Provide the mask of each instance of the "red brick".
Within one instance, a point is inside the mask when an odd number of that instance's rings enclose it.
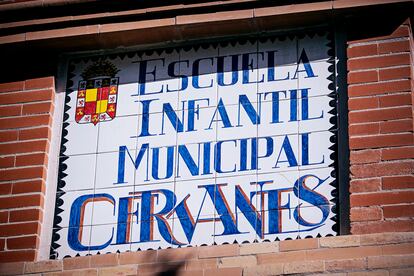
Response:
[[[54,77],[46,77],[42,78],[38,78],[34,79],[26,80],[25,85],[25,89],[27,90],[36,89],[49,88],[53,88],[54,86]]]
[[[95,255],[91,256],[91,261],[90,263],[91,267],[97,267],[114,266],[118,265],[118,254],[116,254],[110,253],[112,254],[107,254]]]
[[[0,213],[0,223],[4,223],[8,222],[9,212],[7,211],[3,211],[1,212]]]
[[[36,167],[18,168],[14,169],[2,170],[0,176],[0,181],[21,180],[21,179],[42,178],[44,179],[46,176],[46,171],[44,167],[40,166],[41,167]]]
[[[53,111],[53,106],[52,102],[43,102],[41,103],[27,104],[23,105],[22,110],[22,115],[28,115],[44,113],[52,113]]]
[[[350,111],[357,110],[369,109],[373,109],[378,108],[379,104],[378,103],[378,98],[376,97],[372,97],[368,98],[353,98],[349,99],[348,103],[348,107]]]
[[[372,179],[352,180],[351,179],[350,186],[350,192],[353,193],[369,192],[378,191],[381,189],[381,179],[379,178],[372,178]]]
[[[402,147],[400,148],[391,148],[383,149],[382,151],[381,160],[390,160],[407,159],[414,158],[414,147]]]
[[[10,183],[2,183],[4,184],[0,184],[0,195],[6,195],[11,193],[12,184]]]
[[[351,173],[354,177],[359,178],[366,178],[383,176],[390,175],[405,175],[414,173],[414,161],[401,161],[392,163],[391,162],[375,164],[371,164],[355,165],[351,166]]]
[[[21,115],[21,109],[22,109],[21,105],[15,105],[11,106],[0,106],[0,116],[2,117],[13,116],[17,116]]]
[[[380,125],[380,133],[386,134],[387,133],[394,133],[401,132],[412,131],[413,127],[413,123],[412,119],[402,119],[404,120],[400,120],[381,122]]]
[[[36,249],[38,245],[39,241],[38,236],[34,235],[30,236],[28,236],[12,238],[8,238],[7,241],[7,248],[10,249],[14,250],[17,249]]]
[[[157,251],[153,250],[146,250],[148,251],[132,252],[127,252],[120,254],[119,259],[119,263],[123,265],[124,264],[135,264],[152,263],[156,261],[157,257]]]
[[[33,261],[36,259],[36,251],[34,250],[20,250],[16,251],[10,251],[0,252],[0,262],[6,263],[11,262]]]
[[[351,45],[356,43],[367,42],[374,42],[378,40],[382,40],[386,39],[386,40],[394,38],[407,37],[409,36],[409,32],[408,27],[407,25],[402,25],[397,28],[397,29],[392,32],[394,33],[385,36],[371,37],[367,39],[356,40],[349,42],[347,42]]]
[[[78,257],[64,258],[63,261],[63,266],[64,270],[81,269],[90,267],[90,261],[91,257],[89,256],[76,256]],[[122,253],[121,255],[124,254],[126,253]]]
[[[242,276],[243,271],[242,268],[219,268],[215,269],[206,269],[204,272],[205,275],[224,276]]]
[[[391,68],[381,69],[379,71],[379,80],[382,81],[387,80],[402,79],[406,79],[410,77],[410,67],[408,66],[404,66],[406,67]]]
[[[24,89],[24,82],[22,81],[17,81],[19,82],[0,83],[0,93],[6,92],[19,91]]]
[[[382,187],[384,190],[401,189],[405,189],[414,188],[414,176],[412,175],[408,175],[406,176],[389,176],[383,177],[382,182]]]
[[[12,154],[23,153],[42,152],[46,152],[48,148],[48,144],[47,140],[38,140],[36,141],[29,141],[19,142],[4,144],[0,144],[0,154]]]
[[[4,275],[19,275],[23,274],[24,270],[24,267],[25,263],[23,262],[13,262],[5,264],[0,264],[0,270],[3,274]],[[5,260],[4,262],[6,262]]]
[[[361,222],[355,222],[351,224],[351,234],[369,234],[374,233],[397,232],[409,232],[414,230],[414,220],[393,220],[391,221],[383,221]]]
[[[367,124],[349,125],[349,135],[352,136],[364,135],[377,134],[379,133],[380,127],[379,123],[371,123]]]
[[[352,46],[347,48],[347,54],[348,58],[360,57],[367,56],[377,55],[378,53],[377,46],[376,44],[372,44],[370,45]]]
[[[12,189],[12,193],[15,194],[27,193],[38,192],[45,193],[45,184],[44,180],[40,179],[36,179],[38,180],[33,180],[13,183]]]
[[[388,206],[384,206],[383,209],[384,217],[387,218],[391,218],[410,217],[414,217],[414,205],[410,204],[411,205],[404,205]]]
[[[410,106],[411,104],[411,93],[405,93],[403,94],[396,94],[386,95],[380,96],[379,101],[380,108],[381,107],[385,107],[402,106],[406,105]]]
[[[239,245],[237,244],[232,244],[230,245],[211,246],[201,247],[199,249],[199,258],[224,257],[233,256],[235,256],[239,254]]]
[[[51,117],[48,115],[36,115],[32,116],[28,116],[12,118],[0,118],[0,129],[11,129],[27,127],[46,125],[50,125],[51,123]]]
[[[44,89],[46,90],[41,90],[25,92],[7,93],[0,94],[0,104],[9,104],[24,103],[40,101],[52,100],[53,98],[53,90],[51,89]]]
[[[349,113],[349,120],[350,124],[359,123],[372,122],[376,122],[380,121],[410,118],[412,115],[412,110],[410,106],[405,107],[391,108],[383,109],[379,109],[363,111],[354,111]]]
[[[408,203],[414,202],[414,191],[388,191],[386,192],[381,192],[362,194],[352,194],[350,197],[351,206],[355,207],[359,207],[377,205],[393,204]]]
[[[18,138],[18,131],[14,130],[10,131],[0,131],[0,144],[1,142],[5,142],[16,141]]]
[[[292,251],[276,253],[272,253],[258,254],[257,256],[258,264],[268,264],[281,263],[285,263],[300,260],[302,260],[306,258],[306,252],[308,251],[301,250],[299,251]]]
[[[377,71],[373,70],[369,70],[371,71],[364,71],[352,72],[348,73],[348,84],[356,84],[361,83],[374,82],[378,81],[378,75]]]
[[[279,249],[281,252],[284,251],[292,251],[310,249],[314,249],[319,247],[318,244],[318,240],[316,239],[299,239],[295,240],[290,240],[280,241],[279,245]]]
[[[35,221],[39,221],[41,222],[43,218],[43,213],[41,209],[26,209],[22,210],[11,210],[9,216],[9,221],[12,222],[24,222]]]
[[[405,243],[403,244],[399,244],[383,245],[382,248],[383,252],[381,253],[384,255],[395,255],[410,254],[414,253],[414,243]]]
[[[350,158],[351,164],[355,164],[374,163],[379,162],[381,159],[381,150],[372,150],[368,149],[370,150],[352,151],[350,153]]]
[[[327,248],[307,251],[306,254],[307,259],[314,260],[326,260],[341,259],[360,258],[368,256],[377,255],[381,255],[381,247],[377,246],[357,247],[333,248]]]
[[[50,128],[48,127],[38,127],[40,128],[35,128],[20,130],[19,135],[19,140],[23,140],[40,139],[45,138],[49,139],[51,136]]]
[[[403,41],[384,42],[378,44],[378,53],[381,54],[387,54],[401,52],[409,52],[410,50],[409,40],[401,40]]]
[[[14,167],[14,158],[15,160],[14,156],[1,157],[0,155],[0,169],[3,168],[9,168]]]
[[[351,71],[364,69],[379,68],[394,66],[401,65],[406,65],[410,64],[410,59],[408,53],[404,53],[402,54],[398,54],[386,56],[381,56],[362,58],[348,60],[348,70]]]
[[[407,92],[411,90],[411,85],[409,80],[395,80],[397,81],[383,82],[369,84],[357,85],[350,86],[348,90],[350,98],[354,97],[369,96],[384,94],[389,93],[403,92]]]
[[[350,137],[350,149],[358,149],[375,148],[393,146],[400,146],[411,145],[413,142],[413,137],[412,133],[402,134],[392,134],[372,136],[360,137]]]
[[[16,156],[16,167],[22,166],[39,165],[43,165],[47,166],[47,163],[48,159],[47,154],[43,153],[34,153],[36,154],[20,155]]]
[[[373,207],[361,208],[351,208],[350,214],[350,218],[352,222],[363,221],[370,221],[381,220],[382,218],[382,212],[380,207],[376,206],[371,206]]]
[[[13,196],[7,197],[2,197],[0,201],[0,209],[5,209],[16,208],[32,206],[42,206],[43,202],[43,196],[39,194],[34,194],[32,195]]]
[[[0,225],[0,235],[4,237],[11,236],[25,235],[38,234],[40,233],[40,224],[37,222],[29,222],[27,223],[6,224],[4,224]]]
[[[6,247],[5,246],[6,244],[6,240],[4,239],[0,239],[0,251],[4,251]]]

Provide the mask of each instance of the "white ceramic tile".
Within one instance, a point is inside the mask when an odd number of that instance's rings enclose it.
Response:
[[[139,96],[137,96],[138,86],[138,78],[139,62],[137,62],[141,59],[137,56],[130,58],[122,58],[118,57],[110,61],[120,70],[116,76],[119,77],[119,81],[117,97],[117,104],[116,117],[137,114],[139,109],[139,106],[137,100],[139,100]]]
[[[117,244],[117,232],[120,225],[114,224],[108,224],[106,225],[96,225],[92,226],[91,235],[90,254],[94,254],[98,253],[104,254],[109,252],[113,253],[118,251],[123,252],[130,250],[131,245],[128,243],[123,243]]]
[[[109,152],[118,151],[120,146],[126,146],[130,149],[135,149],[137,142],[138,116],[129,116],[125,117],[120,117],[108,122],[100,122],[98,148],[98,152]]]
[[[319,131],[328,130],[334,126],[331,124],[330,119],[335,116],[329,113],[334,107],[330,105],[332,101],[333,106],[335,104],[335,100],[327,96],[321,96],[319,97],[311,97],[303,98],[299,99],[299,110],[298,114],[300,117],[299,125],[300,133],[314,132]]]
[[[149,202],[145,201],[146,206],[143,206],[142,195],[145,193],[147,197],[151,195],[152,200],[154,201],[152,206],[153,207],[149,206],[154,214],[164,211],[164,212],[168,211],[172,211],[175,204],[175,200],[179,200],[175,198],[174,190],[174,182],[170,182],[166,183],[162,183],[150,186],[151,185],[139,185],[134,187],[134,196],[138,199],[140,208],[145,208]],[[147,220],[145,217],[141,218],[140,216],[140,220]]]
[[[172,181],[174,180],[176,172],[175,162],[176,156],[176,145],[166,145],[157,147],[152,145],[150,142],[147,147],[143,144],[138,144],[138,152],[135,163],[138,167],[135,171],[135,185],[140,185],[153,184]]]
[[[259,137],[257,142],[258,146],[257,154],[258,173],[275,173],[285,171],[297,171],[300,163],[300,156],[298,150],[299,146],[298,135],[281,135],[283,136],[263,137]]]
[[[289,171],[291,172],[286,172],[263,174],[258,174],[257,187],[258,195],[256,196],[257,204],[257,210],[264,211],[276,209],[287,209],[296,208],[299,204],[299,195],[294,189],[296,181],[299,179],[299,171]]]
[[[330,90],[334,87],[328,87],[332,83],[328,78],[332,73],[328,71],[331,64],[326,61],[319,61],[315,62],[310,62],[310,67],[315,77],[307,77],[306,72],[299,73],[298,78],[298,85],[299,89],[308,88],[308,97],[311,97],[325,95],[332,93],[334,91]],[[300,68],[300,70],[305,70],[302,68]],[[303,65],[298,66],[303,67]]]
[[[134,163],[136,163],[136,152],[133,150],[124,150],[116,152],[101,153],[97,155],[96,175],[95,182],[95,188],[96,192],[101,189],[106,188],[111,188],[127,186],[133,186],[134,184],[135,167]],[[124,157],[124,162],[121,161]]]
[[[150,143],[151,147],[163,147],[172,145],[176,146],[177,137],[177,133],[179,133],[179,124],[177,120],[173,119],[170,120],[166,114],[167,113],[150,113],[152,114],[147,114],[148,118],[142,118],[143,115],[139,115],[138,120],[139,121],[137,134],[138,138],[138,144]],[[182,122],[182,111],[177,111],[176,115],[178,119]],[[137,148],[140,148],[139,144]]]
[[[335,224],[332,218],[336,215],[332,212],[332,208],[334,208],[334,205],[323,205],[321,206],[317,206],[300,208],[297,219],[299,223],[300,237],[315,237],[319,234],[322,236],[332,235],[334,236],[338,234],[332,228]]]
[[[328,51],[330,49],[328,45],[329,41],[327,32],[322,33],[309,35],[305,35],[302,39],[298,39],[298,59],[304,49],[307,57],[308,57],[309,61],[316,62],[328,59],[329,58]]]
[[[98,125],[88,124],[79,124],[75,122],[71,122],[66,128],[67,134],[64,138],[68,140],[64,145],[67,149],[62,153],[67,156],[81,154],[89,154],[97,152],[97,148],[99,128],[99,123]]]
[[[93,206],[92,223],[93,225],[112,224],[117,224],[120,216],[119,212],[120,200],[122,198],[133,198],[134,186],[128,186],[126,187],[112,187],[108,189],[101,189],[95,191],[95,196],[93,200]],[[133,202],[131,202],[131,208],[133,208]]]
[[[174,192],[174,182],[167,183],[161,183],[153,186],[145,185],[139,185],[134,187],[134,206],[132,210],[137,212],[138,218],[138,222],[135,215],[133,218],[132,224],[131,249],[134,251],[140,248],[141,250],[150,249],[165,248],[170,247],[171,240],[164,237],[172,234],[172,223],[173,209],[177,201]],[[147,227],[151,227],[153,231],[146,232],[141,235],[141,230]],[[143,210],[149,210],[150,212],[149,216],[143,216]],[[161,231],[167,232],[166,236],[161,235]]]
[[[246,152],[252,152],[251,143],[248,142],[252,139],[247,139],[246,143],[247,149],[243,151],[242,141],[238,140],[228,140],[220,141],[216,144],[215,149],[215,154],[214,167],[218,177],[222,178],[224,177],[240,175],[249,174],[253,174],[256,172],[256,168],[252,162],[256,161],[250,157],[252,156],[248,153],[246,157]]]
[[[175,166],[176,170],[176,181],[181,181],[195,179],[202,179],[215,177],[216,173],[214,169],[214,148],[215,142],[206,142],[205,143],[189,144],[182,144],[178,146],[177,151]]]
[[[214,202],[215,186],[216,182],[214,178],[207,179],[186,181],[177,181],[175,184],[175,193],[177,197],[177,205],[185,199],[185,204],[187,202],[188,210],[192,215],[194,217],[212,217],[215,212]]]
[[[60,199],[63,203],[59,208],[64,212],[60,213],[61,221],[59,224],[60,227],[65,227],[83,225],[92,225],[93,201],[94,195],[93,190],[84,190],[82,191],[73,191],[67,192],[61,195]],[[78,219],[74,216],[79,213],[81,214]],[[70,220],[72,220],[72,224],[70,224]]]
[[[177,144],[181,145],[190,143],[194,143],[210,141],[215,141],[217,133],[216,131],[217,123],[217,118],[220,118],[216,107],[203,107],[197,108],[190,110],[184,109],[183,132],[177,132]]]
[[[288,100],[283,100],[279,101],[266,101],[261,103],[261,122],[258,126],[258,137],[266,136],[270,136],[283,135],[297,133],[299,124],[297,114],[298,107],[297,100],[292,101]]]
[[[208,48],[198,47],[185,48],[180,51],[180,75],[188,76],[188,88],[179,92],[179,109],[189,109],[189,105],[200,104],[215,107],[217,103],[217,74],[216,76],[217,65],[218,49],[217,47],[209,46]],[[183,80],[180,77],[181,89]],[[198,75],[196,74],[198,70]]]
[[[139,102],[139,96],[137,95],[138,87],[138,82],[132,83],[122,83],[122,77],[120,77],[120,83],[118,87],[117,100],[116,118],[119,117],[131,115],[135,115],[139,113],[143,105]]]
[[[297,60],[297,40],[296,39],[285,38],[283,41],[277,38],[272,40],[268,39],[259,43],[258,47],[259,71],[258,73],[260,77],[263,76],[265,81],[258,84],[258,89],[259,93],[268,93],[280,91],[288,91],[292,89],[297,89],[298,85],[297,79],[293,79],[295,73]]]
[[[227,140],[240,138],[255,137],[257,136],[257,130],[259,122],[258,113],[258,108],[257,103],[245,103],[247,104],[233,105],[229,105],[222,109],[222,113],[228,115],[220,117],[217,113],[217,119],[219,120],[217,123],[217,140]]]
[[[216,187],[214,178],[209,179],[185,181],[177,181],[175,184],[175,193],[177,197],[177,203],[172,216],[173,220],[173,231],[175,239],[182,243],[185,246],[191,244],[192,246],[207,245],[213,244],[214,238],[214,217],[215,209],[214,204],[215,194],[214,192]],[[209,189],[212,194],[209,193],[207,188],[204,188],[205,185],[210,185]],[[177,247],[177,245],[172,244],[173,247]]]
[[[219,245],[225,243],[232,243],[236,242],[240,244],[248,242],[252,243],[257,237],[261,232],[261,226],[258,219],[259,214],[256,212],[236,212],[231,214],[231,221],[235,224],[231,227],[227,226],[226,228],[221,220],[216,220],[215,225],[214,242]],[[229,234],[229,232],[232,233],[234,234]]]
[[[300,198],[300,207],[310,207],[316,205],[325,205],[332,204],[331,200],[333,199],[332,192],[336,189],[330,184],[334,184],[335,178],[331,176],[335,168],[329,167],[325,168],[305,170],[300,170],[300,180],[297,184],[299,194]]]
[[[57,253],[57,258],[62,259],[66,256],[74,257],[79,254],[81,256],[86,256],[89,252],[90,239],[91,235],[91,231],[92,227],[90,226],[84,226],[80,228],[68,228],[66,227],[61,229],[57,232],[61,239],[54,241],[61,246],[55,249]],[[76,238],[75,236],[73,243],[76,243],[76,245],[82,247],[82,250],[74,250],[68,243],[68,236],[70,230],[73,233],[77,233],[80,235]]]
[[[276,239],[283,240],[290,238],[295,240],[299,235],[299,226],[293,215],[294,209],[278,209],[274,210],[271,210],[261,213],[262,225],[264,232],[263,237],[258,237],[258,241],[262,241],[266,240],[271,241],[275,241]]]
[[[67,159],[62,163],[67,166],[64,173],[68,175],[62,179],[65,183],[65,187],[62,188],[63,191],[86,190],[94,188],[95,172],[96,164],[96,154],[90,154],[86,155],[76,155],[67,157],[63,157],[60,159]]]
[[[299,135],[299,154],[300,170],[305,170],[317,168],[326,167],[333,164],[334,160],[331,159],[331,154],[334,152],[328,148],[334,145],[331,141],[331,137],[335,135],[334,133],[327,131],[321,132],[303,133]]]
[[[214,215],[205,217],[202,216],[198,217],[194,217],[194,221],[191,221],[191,219],[185,217],[173,218],[173,235],[175,239],[185,247],[189,245],[194,246],[208,245],[212,245],[214,241]],[[172,247],[178,247],[178,246],[172,243]]]
[[[178,77],[170,76],[168,74],[168,67],[172,64],[173,69],[175,75],[178,75],[180,71],[179,66],[179,53],[175,50],[168,53],[165,51],[159,54],[154,50],[151,55],[144,54],[140,62],[139,68],[144,73],[144,62],[146,62],[146,83],[139,83],[138,92],[139,90],[139,100],[141,103],[140,111],[146,112],[142,109],[142,102],[152,100],[149,105],[149,113],[157,112],[161,112],[164,104],[170,104],[174,110],[178,110],[178,91],[181,86],[181,81]]]
[[[132,226],[131,251],[145,250],[154,249],[152,250],[160,249],[171,248],[171,241],[173,230],[173,219],[167,219],[163,220],[159,218],[155,218],[151,221],[140,221],[137,223],[133,223]],[[152,229],[147,232],[142,231],[144,229]],[[163,230],[160,230],[160,224],[161,226]],[[160,233],[163,231],[164,234]]]
[[[223,70],[223,74],[218,73],[218,99],[221,99],[225,105],[236,104],[239,102],[239,95],[245,95],[252,102],[257,101],[257,83],[262,80],[258,78],[257,42],[252,43],[248,41],[244,44],[236,43],[234,46],[230,43],[225,46],[219,46],[219,59],[223,59],[224,63]],[[222,83],[219,82],[222,78]]]

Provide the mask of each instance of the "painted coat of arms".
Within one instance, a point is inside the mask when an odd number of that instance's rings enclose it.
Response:
[[[116,115],[116,109],[118,89],[119,79],[116,75],[119,71],[112,63],[104,60],[100,60],[87,67],[81,75],[82,79],[79,83],[77,95],[75,122],[82,124],[91,123],[95,125],[100,122],[113,120]]]

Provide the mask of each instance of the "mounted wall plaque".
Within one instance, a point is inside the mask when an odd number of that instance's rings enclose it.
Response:
[[[334,235],[338,232],[336,220],[337,99],[335,83],[335,57],[331,35],[324,32],[293,36],[271,37],[97,56],[74,58],[69,61],[63,135],[60,155],[60,168],[51,253],[51,258],[101,253],[233,243],[256,242]]]

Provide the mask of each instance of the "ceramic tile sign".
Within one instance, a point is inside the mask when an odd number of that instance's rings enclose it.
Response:
[[[270,241],[332,235],[337,235],[336,216],[336,106],[334,58],[330,33],[312,33],[299,36],[263,38],[116,54],[73,59],[69,62],[66,100],[60,158],[60,170],[55,213],[51,258],[102,253],[233,243]]]

